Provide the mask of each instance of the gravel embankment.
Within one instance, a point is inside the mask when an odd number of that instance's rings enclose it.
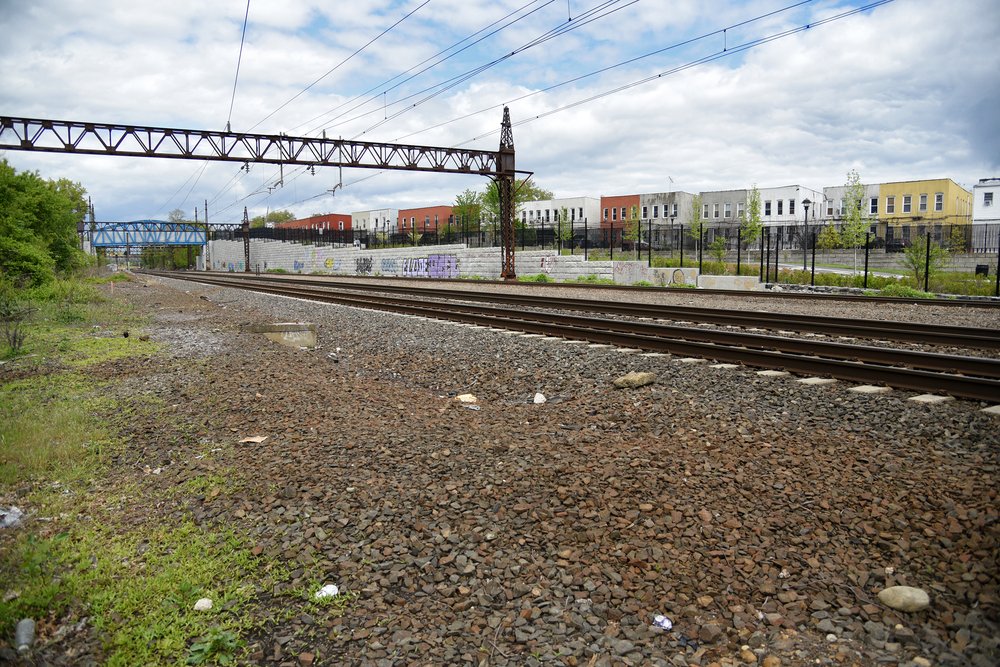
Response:
[[[647,356],[181,282],[144,277],[117,292],[155,314],[151,337],[167,344],[165,359],[152,363],[123,362],[108,369],[129,391],[159,396],[206,441],[234,442],[246,435],[268,435],[261,445],[240,445],[203,459],[151,437],[149,424],[136,424],[134,467],[162,466],[155,483],[170,486],[214,468],[241,472],[233,490],[190,500],[196,520],[240,525],[252,533],[257,551],[286,560],[300,586],[329,581],[359,595],[341,618],[278,612],[253,644],[252,662],[263,664],[692,665],[801,664],[995,665],[1000,659],[998,420],[967,400],[926,407],[907,401],[907,391],[869,397],[846,391],[846,383],[809,388],[794,381]],[[240,331],[245,323],[299,321],[318,324],[321,348],[310,351],[289,349]],[[875,594],[894,583],[919,586],[931,595],[930,609],[909,615],[886,608]],[[904,308],[899,318],[983,326],[996,316],[981,310]],[[638,390],[614,390],[610,381],[630,370],[655,371],[659,382]],[[837,304],[827,314],[889,318],[888,308]],[[461,407],[453,397],[466,392],[478,396],[478,411]],[[759,305],[789,312],[806,304],[768,301]],[[673,619],[671,632],[653,626],[657,614]],[[289,604],[278,590],[266,592],[277,608]],[[549,402],[532,404],[536,391]]]

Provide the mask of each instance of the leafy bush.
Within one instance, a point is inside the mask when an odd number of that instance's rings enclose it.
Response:
[[[652,283],[648,281],[642,280],[632,283],[633,288],[634,287],[654,287],[653,283]]]
[[[289,274],[289,271],[283,268],[269,268],[264,272],[270,274]]]
[[[539,274],[522,276],[518,277],[518,281],[523,282],[544,283],[548,283],[555,282],[555,280],[547,275],[548,274],[540,273]]]
[[[937,297],[935,294],[915,289],[909,286],[896,283],[888,285],[880,290],[878,293],[879,296],[891,297],[914,298],[928,299]]]
[[[596,274],[588,274],[583,276],[579,276],[572,282],[591,284],[615,284],[613,279],[600,277]]]

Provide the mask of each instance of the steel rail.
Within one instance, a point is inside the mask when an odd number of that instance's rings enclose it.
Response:
[[[297,284],[352,291],[375,291],[449,299],[495,303],[659,319],[677,320],[753,328],[794,330],[800,332],[916,343],[987,349],[1000,349],[1000,331],[967,327],[902,322],[867,320],[759,311],[739,311],[631,302],[627,303],[541,296],[468,291],[449,289],[370,285],[362,283],[341,283],[297,276],[263,275],[253,279],[280,282],[293,282]]]
[[[232,280],[201,275],[184,278],[192,281],[339,304],[540,334],[705,358],[765,368],[779,368],[793,372],[827,375],[841,379],[884,384],[917,391],[938,392],[975,400],[995,401],[1000,395],[1000,363],[990,360],[811,341],[703,330],[644,323],[633,323],[560,315],[516,312],[483,307],[409,301],[385,297],[354,297],[314,288],[276,284],[272,281]],[[924,369],[950,370],[957,367],[976,370],[977,376],[949,374]],[[697,336],[708,334],[707,338],[673,338],[662,334],[673,329]],[[910,368],[886,365],[909,362]]]

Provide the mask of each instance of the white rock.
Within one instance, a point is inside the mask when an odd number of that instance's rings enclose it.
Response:
[[[544,404],[547,400],[543,393],[536,393],[533,400],[534,404]]]
[[[474,404],[478,402],[478,400],[476,396],[472,394],[463,394],[456,396],[456,400],[462,403],[470,404]]]
[[[337,585],[333,584],[327,584],[314,594],[315,599],[323,599],[329,597],[336,597],[339,593],[339,589]]]
[[[194,610],[199,611],[204,611],[211,610],[213,606],[212,600],[208,598],[201,598],[196,602],[194,606]]]
[[[885,605],[897,610],[907,612],[918,612],[928,607],[930,603],[928,593],[922,589],[908,586],[894,586],[885,589],[878,593],[879,600]]]

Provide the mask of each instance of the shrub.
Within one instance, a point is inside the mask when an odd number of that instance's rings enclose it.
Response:
[[[554,279],[543,273],[539,273],[540,274],[522,276],[518,277],[518,281],[523,282],[548,283],[555,282]]]

